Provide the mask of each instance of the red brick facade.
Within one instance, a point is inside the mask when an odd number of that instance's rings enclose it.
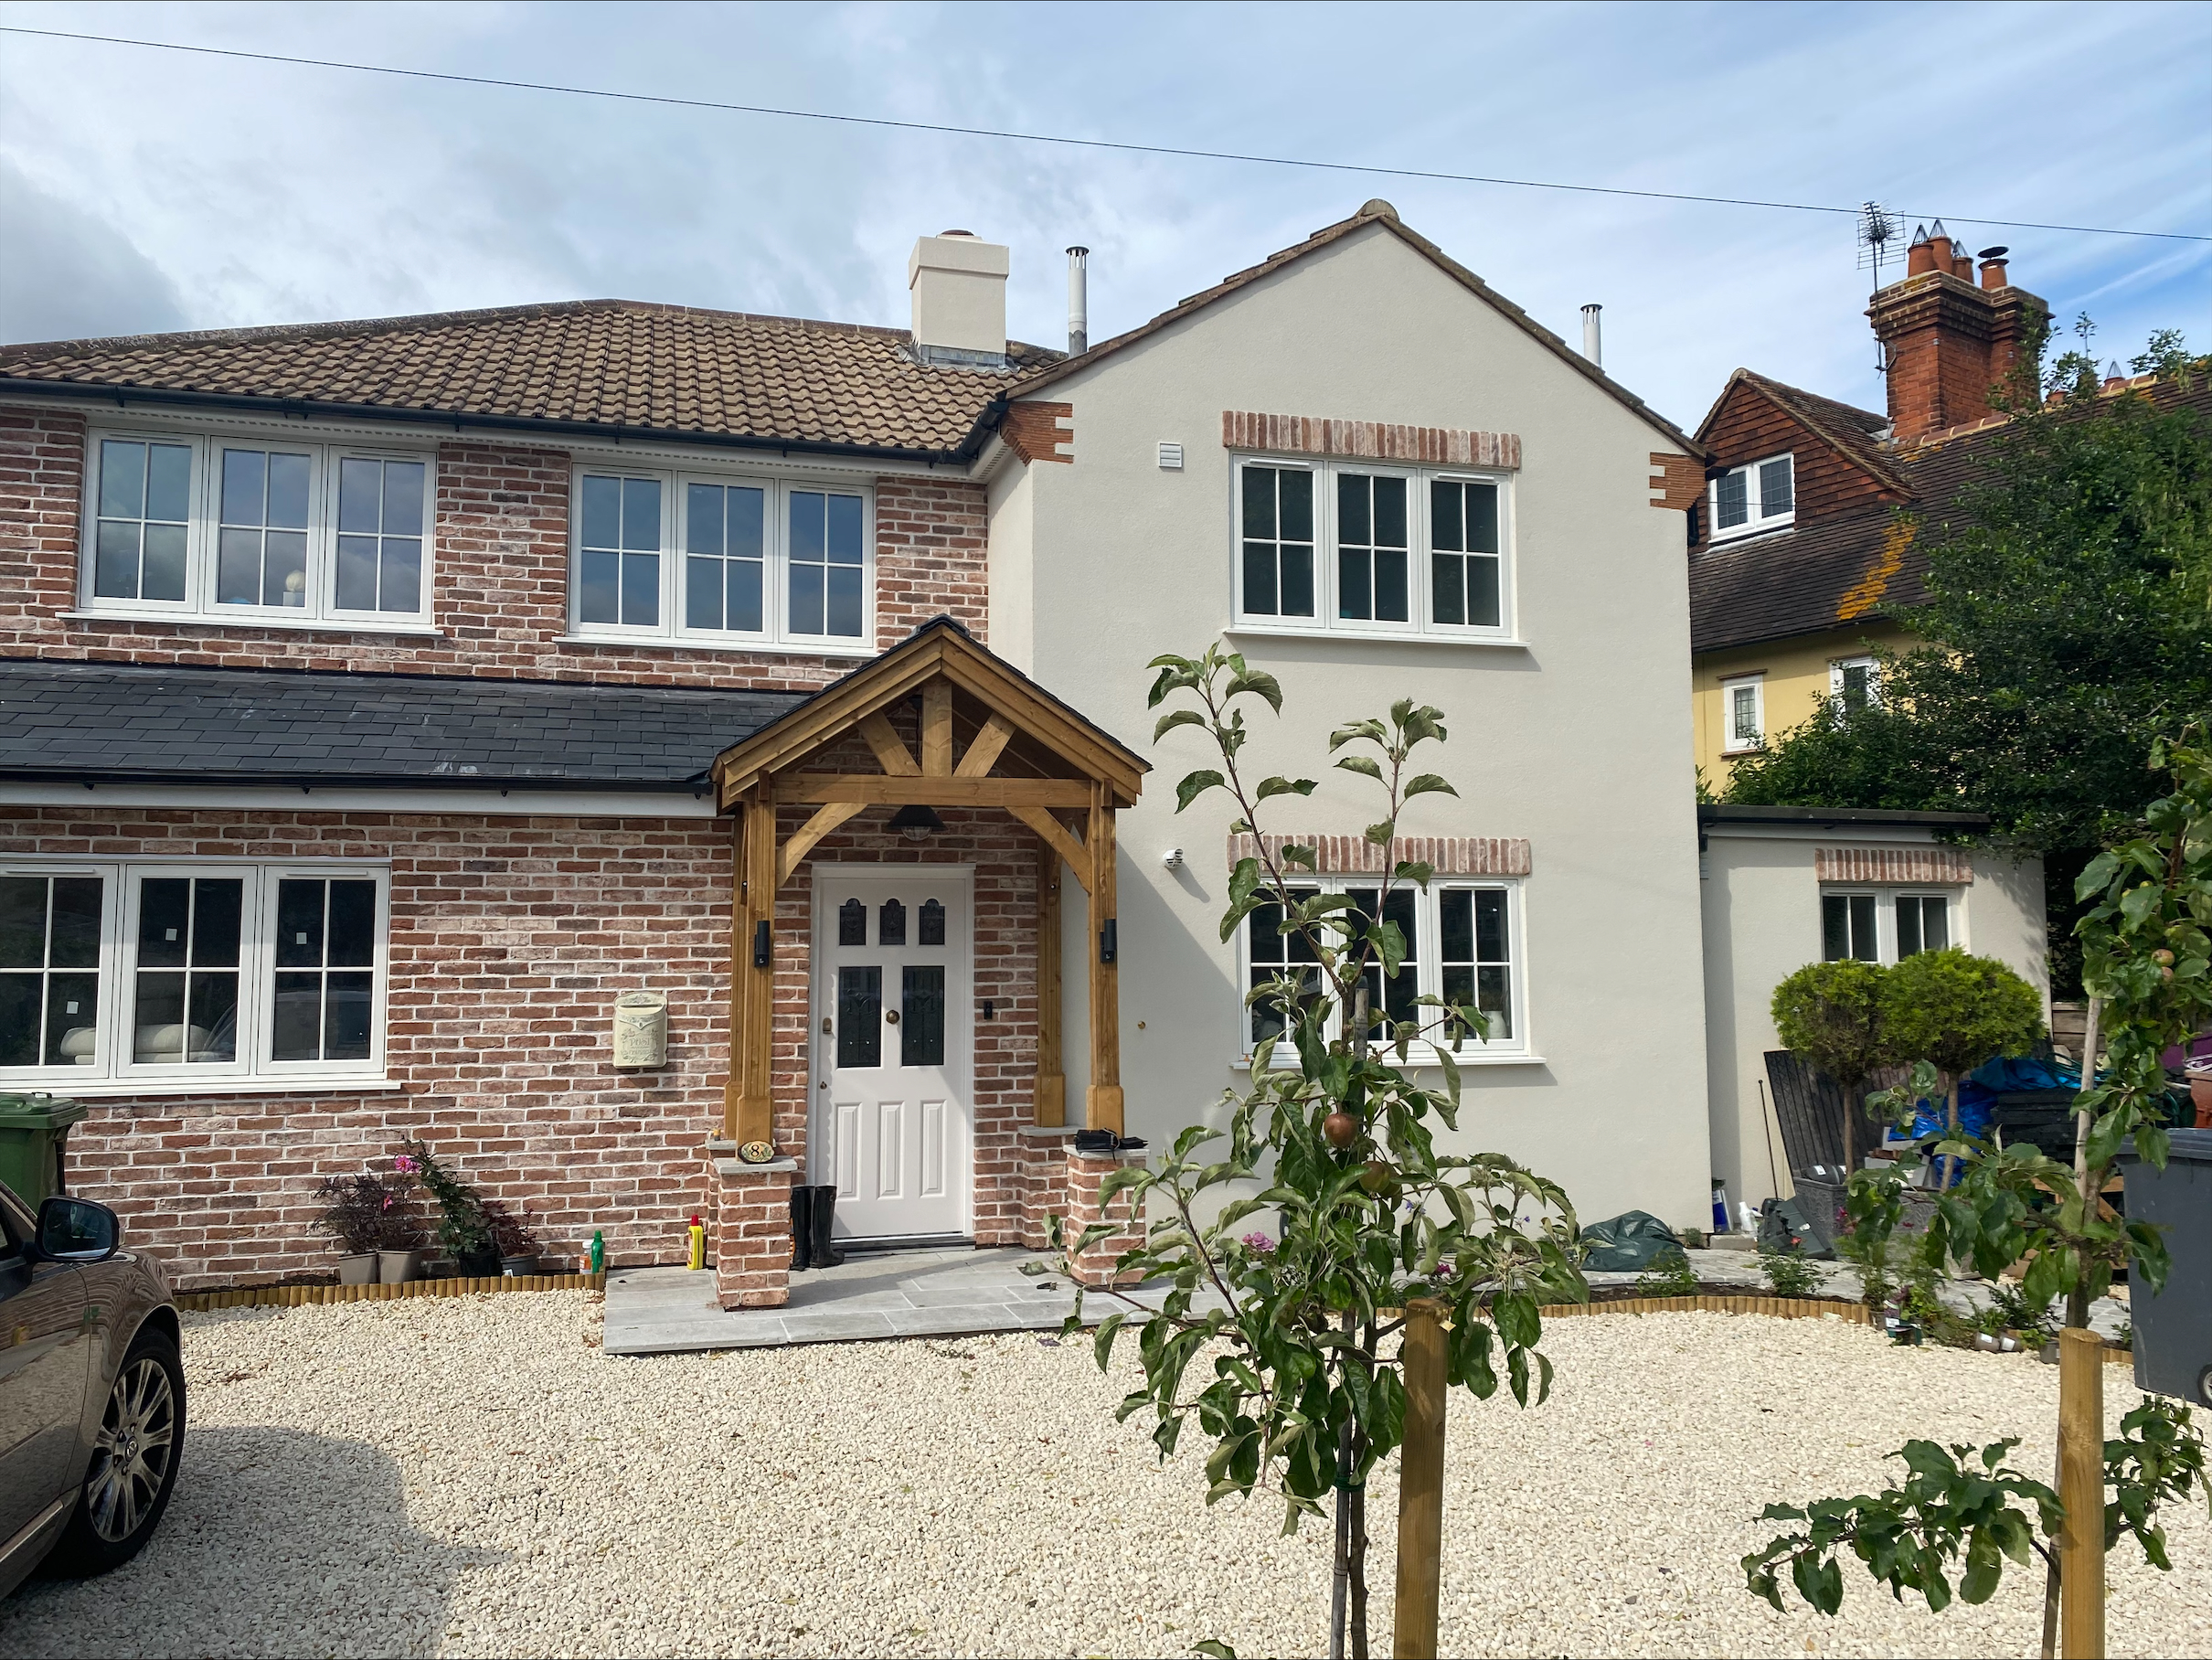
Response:
[[[1724,471],[1788,452],[1793,455],[1796,522],[1801,526],[1856,508],[1869,508],[1901,497],[1837,451],[1834,445],[1749,381],[1739,378],[1732,383],[1701,434],[1712,454],[1712,470]],[[1709,539],[1710,527],[1700,514],[1701,529]]]
[[[563,451],[455,440],[438,445],[432,622],[421,635],[293,628],[206,620],[74,618],[87,420],[74,411],[0,405],[0,654],[216,666],[469,675],[539,679],[783,688],[816,686],[850,670],[852,659],[622,642],[566,643],[570,456]],[[987,521],[983,486],[954,478],[882,474],[873,484],[877,535],[877,649],[888,648],[933,615],[949,614],[987,644]]]
[[[328,1269],[332,1245],[309,1229],[318,1181],[386,1157],[403,1136],[421,1135],[569,1265],[598,1229],[616,1263],[684,1261],[688,1214],[709,1210],[731,1300],[780,1303],[788,1182],[718,1182],[704,1149],[721,1123],[728,1069],[731,824],[727,820],[91,809],[0,806],[0,853],[103,858],[351,857],[391,865],[387,1089],[98,1098],[68,1143],[70,1187],[122,1210],[133,1241],[158,1253],[184,1288],[260,1282]],[[852,658],[567,642],[570,456],[560,450],[467,440],[438,445],[432,633],[415,635],[218,622],[74,618],[87,421],[73,411],[0,406],[0,656],[802,689],[850,672]],[[867,814],[815,847],[815,859],[973,866],[973,1223],[979,1243],[1011,1243],[1041,1232],[1025,1144],[1037,1053],[1036,835],[1001,812],[945,811],[946,831],[918,846],[886,830],[888,809]],[[877,647],[887,647],[941,613],[985,638],[987,531],[984,489],[958,478],[889,473],[874,480]],[[804,1162],[809,1095],[811,863],[779,895],[773,1091],[780,1150]],[[609,1040],[614,996],[643,985],[668,995],[669,1064],[644,1074],[612,1070]]]

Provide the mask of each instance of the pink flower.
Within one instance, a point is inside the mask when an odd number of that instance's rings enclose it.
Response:
[[[1263,1255],[1272,1253],[1276,1248],[1276,1241],[1270,1236],[1260,1231],[1256,1230],[1241,1237],[1240,1242],[1250,1249]]]
[[[420,1167],[418,1162],[409,1155],[400,1154],[394,1158],[394,1167],[399,1173],[409,1175],[417,1173]]]

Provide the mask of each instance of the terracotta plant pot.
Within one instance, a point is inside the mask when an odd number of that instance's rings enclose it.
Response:
[[[2212,1128],[2212,1075],[2192,1072],[2188,1078],[2195,1112],[2195,1128]]]
[[[395,1284],[407,1282],[418,1277],[421,1267],[422,1252],[412,1250],[380,1250],[377,1254],[378,1268],[378,1283]]]
[[[338,1263],[338,1283],[342,1286],[364,1285],[377,1282],[378,1253],[372,1251],[341,1258]]]

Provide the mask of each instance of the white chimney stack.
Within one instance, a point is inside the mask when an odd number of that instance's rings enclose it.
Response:
[[[917,239],[909,265],[913,340],[924,359],[982,367],[1002,367],[1005,353],[1005,290],[1009,269],[1009,250],[1005,246],[984,242],[969,231],[957,229]]]
[[[1593,366],[1601,367],[1601,304],[1589,303],[1580,308],[1582,323],[1582,354]]]
[[[1069,259],[1069,338],[1068,350],[1070,356],[1081,355],[1088,347],[1087,293],[1087,257],[1090,250],[1083,246],[1071,246],[1066,250]]]

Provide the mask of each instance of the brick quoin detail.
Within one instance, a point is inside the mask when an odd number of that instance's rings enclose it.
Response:
[[[1045,461],[1072,463],[1074,456],[1058,452],[1062,447],[1072,447],[1072,405],[1066,403],[1040,402],[1017,402],[1008,406],[999,431],[1003,442],[1025,463]]]
[[[1703,465],[1694,457],[1671,452],[1651,452],[1648,459],[1651,472],[1661,475],[1651,482],[1652,506],[1670,510],[1686,510],[1694,507],[1703,499],[1706,480]]]
[[[1224,410],[1222,418],[1223,445],[1233,450],[1339,456],[1432,464],[1516,469],[1521,465],[1521,441],[1517,435],[1357,420]]]
[[[569,511],[572,458],[565,451],[456,440],[438,447],[431,634],[398,635],[180,619],[68,619],[76,603],[87,420],[78,412],[0,405],[0,655],[203,666],[452,675],[593,682],[809,690],[851,671],[852,660],[795,654],[705,651],[673,644],[562,644],[568,627]],[[987,626],[987,521],[984,487],[955,478],[886,474],[876,479],[877,650],[889,647],[935,614],[950,613],[981,641]]]
[[[1950,848],[1884,849],[1858,847],[1816,848],[1815,871],[1816,881],[1890,885],[1969,885],[1975,879],[1970,855]]]
[[[1409,837],[1394,839],[1387,847],[1356,835],[1270,835],[1260,837],[1239,833],[1228,837],[1228,860],[1231,869],[1240,859],[1259,857],[1262,841],[1280,865],[1281,848],[1289,844],[1314,847],[1319,874],[1388,874],[1399,862],[1428,864],[1440,876],[1526,876],[1531,872],[1531,844],[1525,838],[1466,837]],[[1294,877],[1303,867],[1284,867],[1285,877]]]

